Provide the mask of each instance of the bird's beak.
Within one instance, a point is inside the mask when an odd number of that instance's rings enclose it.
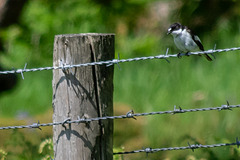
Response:
[[[169,28],[167,34],[168,35],[172,33],[171,28]]]

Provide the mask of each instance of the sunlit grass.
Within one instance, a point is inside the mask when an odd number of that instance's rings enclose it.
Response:
[[[181,59],[170,59],[171,63],[169,64],[164,60],[154,60],[120,64],[121,70],[115,67],[115,77],[114,81],[115,87],[114,102],[123,102],[127,104],[136,112],[145,112],[173,110],[174,105],[180,106],[185,109],[195,108],[216,107],[226,103],[226,99],[232,104],[238,104],[240,96],[239,83],[240,72],[238,72],[238,67],[240,55],[236,52],[220,55],[216,53],[216,60],[209,62],[202,57],[184,57]],[[146,117],[147,125],[145,125],[143,130],[145,131],[144,138],[148,139],[148,146],[159,148],[163,147],[186,146],[188,142],[194,143],[208,144],[221,143],[224,138],[234,142],[236,137],[240,130],[236,127],[238,124],[238,108],[233,111],[216,111],[180,114],[176,115],[162,115]],[[189,153],[188,151],[178,152],[169,153],[167,152],[157,154],[151,157],[174,157],[174,155],[186,157]],[[213,152],[218,158],[222,157],[231,157],[230,148],[224,148],[222,149],[214,149]],[[196,153],[197,158],[201,158],[204,153],[207,156],[212,156],[206,150],[202,150]],[[196,138],[196,141],[191,140]]]

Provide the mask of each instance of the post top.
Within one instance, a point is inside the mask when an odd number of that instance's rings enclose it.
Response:
[[[80,33],[78,34],[67,34],[55,35],[55,37],[72,37],[87,36],[115,36],[115,34],[113,33]]]

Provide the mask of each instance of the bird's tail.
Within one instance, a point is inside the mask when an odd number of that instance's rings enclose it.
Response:
[[[212,59],[209,55],[205,54],[204,53],[205,58],[209,61],[212,61]]]

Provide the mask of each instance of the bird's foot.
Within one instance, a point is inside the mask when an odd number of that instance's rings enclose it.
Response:
[[[184,54],[187,56],[190,56],[190,52],[188,52]]]
[[[181,53],[178,53],[177,56],[179,59],[182,57]]]

